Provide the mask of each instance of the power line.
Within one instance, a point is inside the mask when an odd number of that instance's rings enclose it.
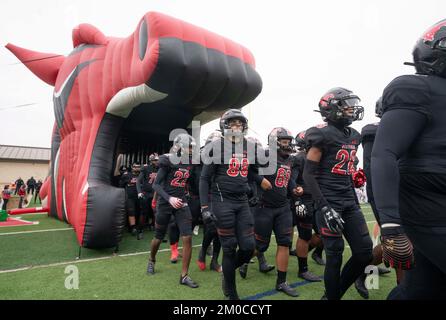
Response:
[[[0,108],[0,111],[2,111],[10,109],[21,108],[30,106],[35,105],[37,105],[37,103],[30,103],[26,104],[19,105],[4,107]]]

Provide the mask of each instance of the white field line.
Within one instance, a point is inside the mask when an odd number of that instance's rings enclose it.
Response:
[[[45,268],[61,266],[66,265],[82,263],[87,262],[93,262],[95,261],[111,259],[115,257],[125,257],[142,255],[149,254],[151,251],[144,251],[142,252],[138,252],[125,254],[121,254],[102,257],[86,259],[75,260],[57,263],[48,264],[44,265],[31,266],[14,269],[0,271],[0,274],[8,273],[12,273],[22,271],[28,270]],[[167,248],[157,251],[160,252],[166,252],[171,250]],[[192,246],[193,247],[201,247],[201,244]],[[177,248],[182,249],[182,246]]]
[[[37,233],[48,232],[63,231],[70,230],[74,230],[74,228],[60,228],[56,229],[49,229],[41,230],[23,231],[14,232],[4,233],[0,233],[0,236],[14,235],[23,234]]]

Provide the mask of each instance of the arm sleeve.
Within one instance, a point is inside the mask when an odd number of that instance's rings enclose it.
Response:
[[[371,152],[372,154],[373,141],[370,139],[366,139],[368,140],[363,141],[363,160],[364,172],[366,176],[367,181],[366,179],[367,184],[366,187],[368,202],[370,202],[374,200],[372,189],[371,162]]]
[[[144,174],[145,175],[143,171],[141,171],[137,179],[136,186],[138,195],[140,193],[142,193],[142,186],[144,178]]]
[[[203,167],[201,173],[199,185],[199,191],[200,201],[202,206],[208,206],[209,204],[209,187],[213,176],[215,172],[215,164],[210,164],[206,165],[203,165]]]
[[[398,159],[408,150],[410,146],[421,132],[426,123],[427,119],[426,115],[415,110],[398,108],[390,110],[383,115],[375,140],[372,152],[371,161],[371,171],[373,182],[372,186],[373,190],[374,198],[382,224],[391,223],[401,224],[398,203],[399,201],[399,174]]]
[[[260,185],[263,180],[264,177],[258,174],[258,166],[256,165],[250,165],[248,171],[248,181],[250,182],[254,182],[258,185]]]
[[[288,186],[288,189],[290,192],[297,187],[297,186],[296,182],[299,175],[299,166],[297,158],[296,158],[293,163],[293,165],[291,169],[291,175]]]
[[[161,185],[165,180],[167,176],[168,172],[168,171],[167,167],[161,166],[160,167],[157,173],[156,179],[153,185],[153,189],[162,197],[168,202],[169,202],[170,197],[164,189],[163,189]]]
[[[319,166],[319,162],[312,161],[307,159],[305,163],[303,178],[304,178],[305,184],[315,203],[315,209],[318,209],[328,204],[328,203],[322,194],[320,190],[319,185],[316,179],[316,173]]]

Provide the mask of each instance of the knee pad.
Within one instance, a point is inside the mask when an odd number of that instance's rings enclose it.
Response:
[[[270,239],[265,238],[257,234],[255,234],[256,243],[256,247],[258,251],[263,252],[264,252],[268,249],[270,241]]]
[[[165,225],[160,225],[155,223],[155,238],[159,240],[163,240],[164,237],[167,231],[167,226]]]
[[[239,240],[239,246],[240,250],[247,251],[254,251],[256,246],[256,244],[255,237],[253,236],[249,237],[243,237],[243,238]]]
[[[238,254],[238,258],[240,263],[242,264],[244,263],[248,263],[252,257],[254,252],[254,248],[253,250],[239,250],[237,254]]]
[[[276,242],[278,246],[291,247],[292,243],[292,238],[291,233],[292,235],[292,230],[290,229],[286,230],[284,230],[284,231],[277,234],[276,237]]]
[[[233,236],[228,236],[220,237],[221,247],[222,245],[223,252],[235,252],[235,251],[237,247],[237,240],[235,236],[235,235]]]
[[[344,240],[340,237],[333,237],[329,238],[323,238],[324,248],[326,252],[326,255],[338,256],[342,256],[344,249]]]

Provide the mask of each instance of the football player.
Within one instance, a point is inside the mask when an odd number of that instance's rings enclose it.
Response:
[[[375,205],[372,188],[371,165],[371,155],[377,129],[378,129],[379,121],[374,123],[368,124],[362,128],[361,136],[363,151],[363,165],[367,183],[366,186],[367,197],[378,225],[380,225],[379,220],[379,216]],[[368,299],[369,297],[369,292],[365,285],[365,281],[367,274],[363,273],[355,282],[355,287],[358,292],[363,298]],[[381,244],[379,244],[373,248],[373,254],[374,258],[371,264],[378,265],[382,263],[382,248]],[[376,117],[381,118],[382,114],[382,96],[377,101],[375,107],[375,113]],[[378,266],[379,275],[391,272],[388,269]],[[397,268],[397,281],[399,284],[402,270]]]
[[[325,261],[323,261],[322,255],[323,245],[317,230],[314,214],[313,201],[311,195],[304,185],[303,174],[305,166],[305,161],[306,155],[304,137],[305,139],[305,131],[298,133],[295,139],[295,143],[299,150],[295,156],[297,163],[298,173],[297,184],[303,187],[303,194],[298,197],[292,194],[292,202],[295,214],[294,214],[298,231],[298,238],[296,242],[296,254],[298,261],[298,277],[311,282],[321,282],[320,278],[309,271],[307,259],[310,248],[310,243],[316,248],[312,255],[317,264],[325,265]],[[311,234],[313,229],[315,230],[315,234]]]
[[[220,120],[220,127],[223,137],[205,146],[204,150],[203,167],[200,182],[200,198],[202,209],[203,223],[212,220],[216,222],[217,230],[223,250],[223,267],[222,287],[224,295],[230,299],[239,299],[236,288],[235,269],[250,261],[255,248],[254,225],[253,217],[250,211],[247,194],[248,190],[248,177],[260,184],[264,190],[273,188],[269,181],[258,175],[252,170],[256,160],[255,154],[249,154],[247,150],[255,150],[255,146],[245,138],[248,127],[248,121],[241,111],[234,109],[230,109],[223,114]],[[209,204],[209,192],[212,198]],[[212,161],[205,160],[212,158]]]
[[[267,150],[267,155],[273,152],[277,153],[277,159],[273,165],[275,169],[273,174],[264,176],[272,184],[272,189],[262,192],[260,189],[259,201],[254,211],[255,231],[257,255],[259,262],[259,270],[265,273],[273,270],[266,263],[264,255],[269,246],[272,231],[274,231],[277,244],[276,260],[277,270],[276,290],[281,291],[290,296],[295,297],[299,295],[296,290],[289,285],[286,280],[289,256],[289,246],[291,245],[292,233],[292,215],[290,211],[289,200],[288,194],[292,192],[299,195],[303,192],[302,188],[297,188],[295,181],[298,172],[296,166],[296,162],[291,155],[293,151],[292,144],[293,137],[290,131],[281,127],[273,129],[268,136],[269,148]],[[245,268],[249,265],[245,264]]]
[[[149,164],[145,164],[142,169],[140,174],[138,177],[136,185],[141,206],[141,210],[144,216],[148,218],[149,230],[153,230],[154,224],[154,213],[151,205],[154,195],[153,184],[156,178],[156,173],[158,169],[158,163],[159,157],[157,153],[152,153],[149,157]]]
[[[446,128],[444,124],[446,120],[446,18],[428,29],[418,40],[413,50],[413,63],[408,64],[415,66],[416,74],[400,76],[396,78],[384,89],[382,98],[383,110],[372,153],[371,171],[373,179],[373,193],[381,225],[381,241],[383,249],[383,260],[388,265],[409,270],[404,273],[403,281],[389,294],[389,299],[444,299],[446,287]]]
[[[361,137],[359,133],[349,126],[353,121],[363,119],[363,107],[359,105],[360,99],[349,90],[342,88],[332,88],[320,99],[319,109],[325,124],[307,129],[305,137],[305,144],[308,151],[304,171],[304,177],[305,185],[312,195],[318,228],[321,234],[326,254],[326,264],[324,278],[326,292],[325,297],[329,300],[339,300],[372,260],[372,242],[365,219],[362,213],[355,193],[351,175],[355,170],[356,153]],[[344,246],[343,234],[352,249],[352,255],[341,271]]]
[[[140,236],[142,233],[142,226],[139,222],[140,222],[140,204],[138,200],[137,184],[137,180],[140,173],[141,168],[139,163],[133,163],[131,167],[131,172],[124,172],[121,178],[119,183],[120,187],[124,187],[126,191],[126,199],[125,206],[128,217],[129,226],[129,230],[131,234],[138,237],[138,240],[143,238]],[[138,227],[136,224],[137,220],[138,222]]]
[[[210,265],[210,269],[218,272],[222,272],[222,267],[218,262],[218,258],[220,253],[221,245],[217,232],[215,221],[210,220],[206,220],[206,223],[204,223],[204,229],[203,233],[202,246],[199,252],[199,255],[197,260],[197,264],[200,270],[204,271],[206,268],[206,255],[209,247],[211,247],[211,243],[213,243],[212,248],[212,257]],[[221,131],[215,131],[209,135],[205,142],[205,146],[214,141],[221,140],[222,136]],[[201,175],[201,164],[200,166],[200,170],[197,170],[197,176],[199,171]]]
[[[162,240],[166,233],[172,214],[179,229],[183,244],[182,265],[180,280],[180,285],[185,285],[191,288],[197,288],[198,284],[193,281],[188,274],[192,248],[192,219],[186,198],[186,185],[190,176],[193,166],[191,163],[192,155],[192,150],[195,145],[194,138],[186,134],[180,134],[175,137],[171,154],[162,155],[159,159],[159,168],[153,187],[159,197],[157,205],[155,231],[155,237],[152,241],[151,246],[151,251],[147,269],[147,274],[151,275],[155,274],[155,267],[156,255]],[[173,156],[181,156],[181,162],[173,161]],[[183,161],[184,157],[189,157],[189,161]]]

